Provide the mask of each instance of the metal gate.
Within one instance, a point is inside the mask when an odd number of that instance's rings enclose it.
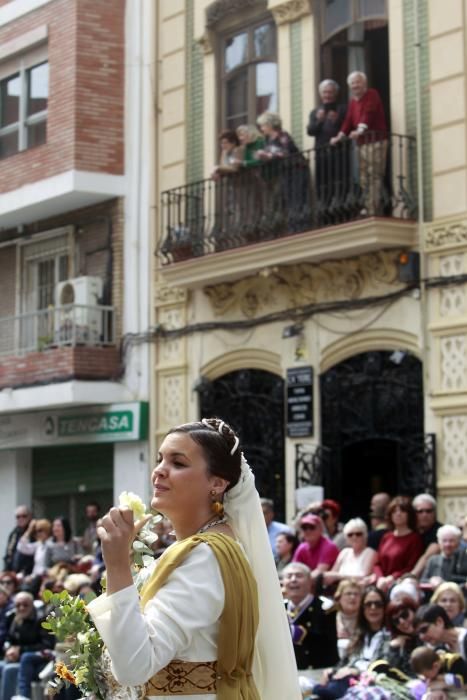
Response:
[[[277,518],[283,518],[285,490],[284,479],[284,382],[282,378],[266,371],[253,369],[244,369],[226,374],[213,381],[202,378],[198,383],[197,389],[200,403],[200,416],[205,417],[217,416],[229,423],[239,434],[246,458],[254,471],[257,488],[261,496],[273,499]]]
[[[296,455],[297,484],[320,483],[324,485],[326,496],[340,500],[347,516],[365,513],[371,493],[380,490],[411,495],[421,492],[435,493],[436,463],[435,436],[424,434],[423,423],[424,412],[422,366],[419,360],[407,352],[378,351],[356,355],[325,372],[320,378],[322,441],[321,448],[298,444]]]

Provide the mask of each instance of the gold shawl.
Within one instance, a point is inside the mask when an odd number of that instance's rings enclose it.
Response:
[[[212,549],[220,566],[225,592],[225,602],[219,625],[217,671],[217,700],[260,700],[252,675],[252,670],[256,632],[259,618],[257,588],[251,569],[239,545],[230,537],[220,533],[210,532],[195,535],[175,543],[164,552],[150,578],[141,591],[141,604],[143,608],[166,582],[173,570],[182,563],[194,547],[203,542],[208,544]]]

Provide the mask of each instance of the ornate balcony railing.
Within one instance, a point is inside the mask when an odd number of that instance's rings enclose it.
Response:
[[[311,149],[286,158],[276,158],[263,164],[246,168],[217,180],[207,179],[162,192],[162,237],[158,252],[164,264],[273,239],[289,235],[375,216],[409,219],[416,218],[416,146],[414,138],[397,134],[381,135],[371,131],[358,143],[349,139],[337,145]]]
[[[46,309],[14,316],[0,318],[0,357],[11,356],[46,350],[57,347],[82,345],[89,346],[111,346],[115,344],[114,308],[109,306],[87,306],[70,304],[58,307],[50,307]]]

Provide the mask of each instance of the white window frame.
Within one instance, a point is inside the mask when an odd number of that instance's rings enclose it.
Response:
[[[20,87],[19,116],[19,121],[0,128],[0,137],[5,136],[9,134],[18,132],[18,153],[28,148],[27,139],[27,131],[29,126],[47,121],[48,113],[48,109],[36,113],[27,117],[28,84],[27,75],[29,70],[41,64],[48,62],[48,47],[45,45],[13,59],[0,63],[0,82],[19,73]]]

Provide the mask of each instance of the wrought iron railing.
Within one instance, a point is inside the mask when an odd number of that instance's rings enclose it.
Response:
[[[207,179],[162,192],[162,237],[158,252],[164,264],[332,225],[340,224],[372,216],[412,219],[416,217],[416,146],[414,137],[392,134],[385,137],[373,132],[365,135],[363,143],[347,140],[335,146],[328,146],[307,150],[286,158],[277,158],[260,165],[246,168],[217,180]]]
[[[115,344],[115,337],[114,308],[110,306],[88,306],[71,304],[58,307],[53,307],[33,312],[8,317],[0,318],[0,357],[11,355],[21,355],[31,352],[46,350],[54,347],[83,345],[90,346],[109,346]]]

